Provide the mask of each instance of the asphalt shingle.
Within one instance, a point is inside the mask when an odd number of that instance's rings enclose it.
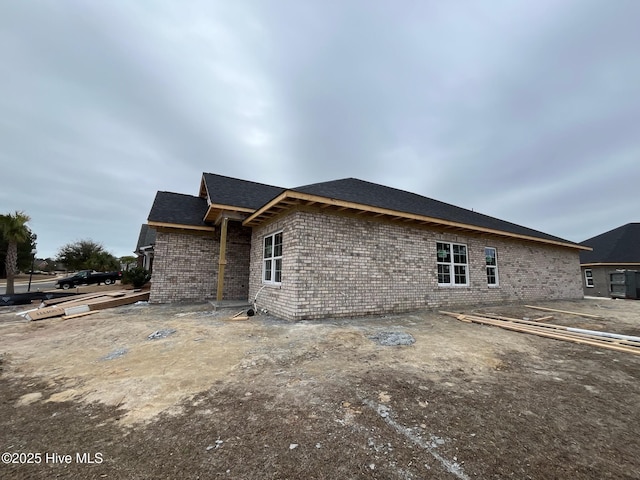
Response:
[[[136,251],[141,248],[156,244],[155,243],[156,235],[156,230],[146,224],[142,224],[140,231],[136,248]]]
[[[254,209],[255,210],[267,203],[285,190],[284,188],[220,175],[209,173],[204,173],[203,175],[211,203]]]
[[[476,212],[439,201],[413,193],[353,178],[348,178],[339,180],[313,184],[294,188],[294,191],[376,207],[435,218],[444,220],[511,233],[567,243],[574,243],[567,240],[532,229]]]
[[[166,223],[199,226],[208,226],[202,221],[208,209],[208,205],[206,199],[200,197],[170,192],[158,191],[149,214],[148,221]]]
[[[580,253],[580,261],[582,264],[589,263],[608,263],[615,264],[640,263],[640,223],[629,223],[581,242],[580,245],[592,247],[594,251],[584,251]]]

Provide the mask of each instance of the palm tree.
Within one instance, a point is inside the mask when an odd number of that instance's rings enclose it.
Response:
[[[26,241],[30,239],[30,232],[26,224],[30,221],[30,217],[23,212],[17,211],[15,213],[6,215],[0,215],[0,232],[7,242],[7,251],[5,263],[7,277],[6,290],[6,295],[14,294],[14,278],[17,272],[17,258],[18,260],[17,248],[18,244]]]

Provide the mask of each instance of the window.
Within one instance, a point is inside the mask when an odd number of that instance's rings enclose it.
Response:
[[[263,283],[279,284],[281,283],[282,275],[282,231],[268,236],[264,237],[263,250]]]
[[[496,248],[490,247],[485,247],[486,272],[487,274],[487,282],[489,286],[494,286],[498,285],[497,255]]]
[[[437,252],[438,285],[468,285],[468,274],[467,251],[467,246],[462,244],[448,243],[438,242],[436,246]]]
[[[593,275],[591,269],[585,269],[584,272],[585,279],[585,283],[586,287],[594,287]]]

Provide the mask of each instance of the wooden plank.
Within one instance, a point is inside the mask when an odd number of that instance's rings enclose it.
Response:
[[[118,290],[120,291],[88,293],[53,299],[44,300],[42,303],[48,306],[52,305],[56,305],[58,306],[64,304],[78,303],[87,300],[103,296],[122,296],[126,294],[126,291],[122,290]]]
[[[623,344],[631,346],[640,347],[640,343],[635,339],[639,337],[627,336],[605,332],[601,332],[584,330],[580,332],[575,332],[573,328],[559,325],[547,324],[507,317],[489,314],[477,314],[469,316],[493,319],[515,323],[536,328],[555,330],[562,334],[567,334],[582,338],[589,338],[610,343],[615,343],[612,339],[621,340]]]
[[[113,298],[117,298],[125,296],[127,292],[121,291],[123,292],[113,292],[117,295],[111,294],[108,295],[104,294],[92,294],[87,298],[70,301],[57,304],[55,305],[58,307],[70,308],[71,307],[83,305],[88,305],[94,303],[98,303]]]
[[[106,300],[89,304],[90,310],[99,310],[124,305],[135,303],[138,301],[148,301],[150,292],[146,291],[147,292],[140,292],[127,295],[123,297]]]
[[[510,322],[502,320],[497,320],[450,312],[440,311],[440,313],[457,318],[462,315],[466,320],[470,320],[476,323],[496,326],[504,329],[526,333],[534,334],[539,336],[581,344],[596,346],[607,349],[640,355],[640,348],[636,347],[615,344],[604,341],[588,339],[582,338],[568,332],[555,332],[547,329],[524,325],[518,325],[514,322]]]
[[[138,301],[148,300],[150,292],[138,292],[124,295],[115,298],[111,296],[102,296],[84,301],[68,302],[54,306],[41,308],[34,311],[29,312],[25,314],[25,318],[32,320],[38,320],[65,315],[66,311],[73,307],[88,306],[91,311],[103,309],[128,304],[134,303]]]
[[[233,321],[239,321],[248,320],[249,318],[249,317],[245,315],[243,316],[236,316],[227,318],[224,320]]]
[[[576,312],[561,310],[543,307],[532,306],[530,305],[525,305],[525,307],[544,311],[548,311],[567,314],[580,316],[592,318],[601,319],[602,317],[598,315]]]

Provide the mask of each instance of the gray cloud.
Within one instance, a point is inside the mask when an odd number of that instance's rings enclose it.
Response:
[[[284,186],[291,186],[351,176],[402,188],[577,241],[639,218],[628,198],[640,175],[637,127],[640,123],[640,30],[636,25],[640,7],[635,1],[497,2],[296,2],[134,2],[4,2],[0,7],[0,121],[1,211],[24,210],[32,216],[41,254],[51,256],[65,242],[92,237],[120,256],[131,251],[157,189],[197,194],[201,172],[208,171]]]

